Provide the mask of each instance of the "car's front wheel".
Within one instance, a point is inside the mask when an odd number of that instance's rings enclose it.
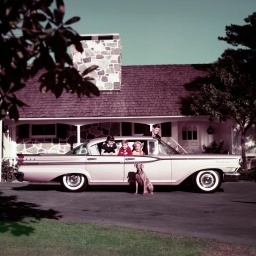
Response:
[[[218,172],[213,170],[203,170],[194,174],[192,179],[195,189],[200,192],[210,193],[214,192],[220,188],[221,184],[220,176]]]
[[[65,190],[73,192],[80,192],[84,190],[87,186],[87,180],[85,176],[81,174],[76,174],[72,173],[74,174],[67,174],[62,177],[61,183]]]

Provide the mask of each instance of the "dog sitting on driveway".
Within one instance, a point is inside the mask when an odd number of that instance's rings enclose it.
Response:
[[[136,163],[135,166],[137,170],[136,175],[135,173],[136,185],[136,189],[135,194],[138,194],[138,187],[139,185],[143,187],[143,195],[150,194],[148,193],[153,194],[153,192],[154,188],[152,184],[145,173],[143,168],[144,168],[142,163]]]

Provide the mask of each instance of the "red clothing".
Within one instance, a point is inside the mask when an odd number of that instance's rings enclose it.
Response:
[[[132,155],[132,151],[130,147],[128,146],[126,149],[125,153],[124,150],[122,147],[119,149],[118,156],[121,156]]]

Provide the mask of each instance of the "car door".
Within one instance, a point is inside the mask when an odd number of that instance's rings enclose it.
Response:
[[[87,155],[86,158],[87,162],[86,163],[86,171],[90,173],[92,183],[97,183],[112,184],[123,183],[124,181],[124,157],[122,156],[110,155],[108,156],[104,155],[100,155],[100,151],[97,144],[90,146],[89,150],[91,155]]]
[[[135,181],[135,175],[136,171],[135,164],[138,163],[142,163],[144,166],[144,170],[151,182],[157,184],[162,184],[166,183],[167,184],[171,182],[171,161],[170,156],[164,155],[159,154],[158,144],[158,140],[152,140],[148,141],[144,141],[144,151],[149,154],[138,156],[137,155],[129,156],[124,157],[125,179],[126,182],[131,182]]]

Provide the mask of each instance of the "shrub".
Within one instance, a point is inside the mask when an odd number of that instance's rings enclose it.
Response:
[[[213,153],[217,154],[222,153],[222,149],[224,142],[225,141],[220,140],[218,144],[216,141],[212,141],[208,146],[203,145],[203,153]]]
[[[241,176],[240,175],[240,180],[249,181],[254,181],[255,183],[256,179],[256,169],[249,169],[251,170],[242,171],[240,172]]]

